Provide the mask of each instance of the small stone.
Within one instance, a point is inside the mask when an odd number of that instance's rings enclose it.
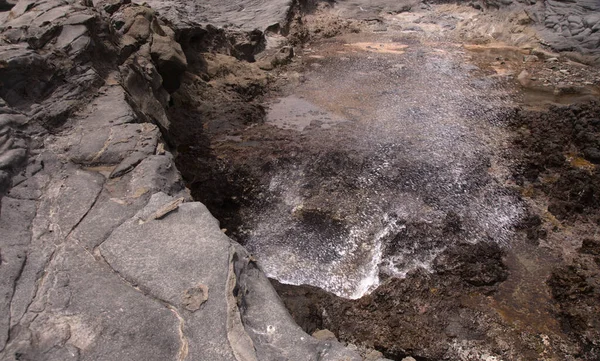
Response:
[[[145,41],[149,38],[150,34],[150,21],[143,16],[137,16],[132,24],[127,31],[127,34],[137,40],[141,41]]]
[[[408,356],[410,357],[406,357],[401,360],[403,361],[416,361],[416,359],[413,359],[415,358]]]
[[[170,202],[158,209],[155,213],[150,216],[148,220],[157,219],[161,219],[171,212],[175,210],[184,202],[184,198],[180,197]]]
[[[527,63],[528,62],[538,62],[540,60],[538,56],[536,55],[526,55],[523,57],[523,61]]]
[[[156,151],[156,155],[164,155],[165,153],[165,147],[164,143],[159,143],[157,146]]]
[[[550,63],[554,62],[558,62],[558,58],[554,57],[546,59],[546,62],[552,62]]]
[[[365,354],[365,361],[377,361],[383,358],[383,354],[380,352],[376,350],[371,350]]]
[[[337,339],[334,333],[329,330],[325,329],[326,330],[318,330],[313,333],[312,336],[317,339],[323,341],[337,341]]]
[[[347,344],[346,348],[353,351],[358,351],[358,347],[354,344],[350,343],[348,344]]]
[[[274,68],[272,61],[268,60],[263,60],[258,62],[257,63],[258,67],[263,70],[268,71],[273,70]]]
[[[517,78],[520,84],[524,87],[525,87],[529,86],[531,82],[530,77],[530,73],[525,70],[523,70],[518,76],[518,78]]]
[[[527,25],[532,23],[532,20],[528,14],[524,11],[521,12],[521,13],[517,15],[516,21],[518,25]]]
[[[188,310],[192,312],[196,311],[200,308],[202,304],[208,300],[208,286],[200,284],[198,286],[188,289],[183,296],[182,305]]]

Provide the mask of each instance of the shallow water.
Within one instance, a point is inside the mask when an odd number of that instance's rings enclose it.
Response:
[[[278,99],[276,102],[269,105],[266,122],[282,129],[290,129],[302,132],[308,127],[312,125],[323,129],[327,129],[336,124],[347,120],[340,116],[329,112],[305,100],[292,95],[290,96]]]
[[[436,256],[452,243],[490,241],[507,245],[512,237],[513,227],[524,211],[517,196],[503,186],[503,168],[499,155],[506,135],[502,129],[503,109],[512,105],[504,89],[493,80],[481,76],[460,47],[451,44],[435,46],[380,37],[374,43],[368,37],[356,35],[323,43],[306,56],[305,82],[287,90],[287,95],[270,103],[266,125],[297,133],[304,139],[300,153],[293,161],[280,165],[273,171],[266,197],[268,206],[257,212],[250,207],[244,211],[246,228],[245,246],[255,254],[267,274],[285,283],[314,285],[343,297],[358,298],[377,287],[381,274],[402,277],[418,267],[430,271]],[[454,218],[459,225],[455,232],[448,231],[448,224]]]

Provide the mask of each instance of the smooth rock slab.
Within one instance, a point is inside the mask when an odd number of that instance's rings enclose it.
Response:
[[[91,254],[75,244],[60,250],[50,266],[37,302],[44,304],[44,308],[31,323],[24,322],[17,328],[13,328],[12,342],[0,356],[1,360],[36,360],[55,361],[78,360],[131,360],[150,361],[175,360],[180,351],[181,343],[179,336],[180,323],[175,314],[160,302],[144,294],[121,280],[108,266],[98,263]]]
[[[184,203],[175,210],[160,219],[152,219],[151,215],[174,199],[163,193],[156,193],[145,208],[118,228],[112,234],[99,248],[106,261],[127,280],[146,292],[182,311],[190,335],[189,340],[189,359],[224,360],[234,360],[227,339],[227,323],[228,311],[226,299],[226,287],[229,265],[229,239],[220,231],[218,222],[201,203]],[[190,291],[196,288],[199,283],[210,289],[210,296],[205,303],[194,312],[187,311]]]
[[[10,303],[14,293],[15,283],[21,272],[26,258],[26,250],[31,238],[30,228],[32,219],[35,215],[35,202],[27,200],[19,200],[5,197],[2,201],[0,215],[0,228],[1,232],[0,241],[0,351],[4,348],[7,340],[10,323]]]
[[[230,240],[220,230],[218,221],[213,217],[203,204],[196,202],[180,204],[177,199],[162,193],[156,193],[151,198],[147,206],[115,230],[107,240],[97,249],[112,268],[129,283],[136,286],[146,294],[169,305],[183,320],[188,360],[242,360],[246,361],[275,360],[314,361],[318,360],[359,361],[361,357],[334,341],[320,341],[306,334],[293,321],[266,277],[243,248]]]

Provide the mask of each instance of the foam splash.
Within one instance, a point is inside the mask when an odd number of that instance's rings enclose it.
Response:
[[[484,94],[498,91],[494,82],[473,83],[469,68],[449,53],[412,53],[408,47],[402,59],[402,67],[396,67],[400,54],[356,52],[344,61],[344,72],[340,72],[336,59],[318,58],[324,65],[310,75],[299,91],[302,95],[286,97],[273,104],[266,123],[288,130],[325,136],[320,144],[312,143],[306,157],[273,172],[266,202],[269,206],[258,211],[248,208],[246,247],[256,255],[267,275],[287,284],[309,284],[346,298],[360,298],[378,286],[381,272],[396,277],[405,277],[417,268],[434,273],[434,259],[456,242],[496,242],[503,245],[509,244],[514,226],[524,214],[520,199],[503,188],[489,170],[495,146],[501,143],[501,131],[495,127],[502,115],[492,105],[506,105],[506,100],[494,100]],[[450,213],[460,219],[460,236],[450,237],[442,232]],[[352,122],[337,114],[351,114]],[[320,164],[326,171],[319,171]]]

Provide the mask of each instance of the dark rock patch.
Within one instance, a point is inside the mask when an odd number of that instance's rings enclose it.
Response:
[[[368,295],[356,300],[342,299],[311,286],[290,286],[271,280],[297,323],[310,333],[318,329],[327,329],[333,331],[339,339],[375,348],[391,359],[398,360],[410,355],[419,360],[441,360],[451,355],[450,346],[454,338],[475,340],[485,338],[487,328],[478,310],[467,305],[465,297],[471,293],[492,293],[496,285],[506,279],[508,272],[502,261],[503,251],[495,244],[480,243],[475,245],[466,244],[454,246],[436,258],[434,275],[419,271],[408,274],[406,279],[390,278]]]

